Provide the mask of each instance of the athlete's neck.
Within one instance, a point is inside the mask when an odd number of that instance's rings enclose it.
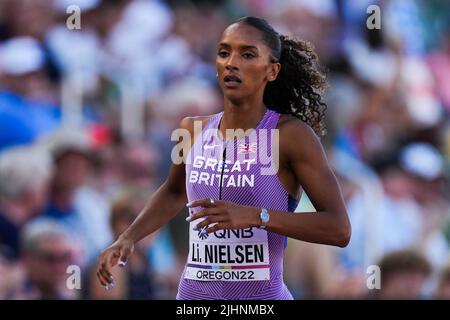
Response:
[[[242,129],[245,131],[249,129],[256,128],[258,124],[261,120],[267,110],[266,106],[262,102],[258,104],[243,103],[238,105],[234,104],[230,101],[225,99],[224,104],[224,113],[219,128],[225,136],[226,130],[229,129]]]

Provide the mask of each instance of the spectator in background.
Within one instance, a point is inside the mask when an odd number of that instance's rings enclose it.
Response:
[[[163,173],[159,177],[159,183],[163,182],[166,174],[169,170],[171,162],[171,151],[173,144],[168,142],[174,129],[176,129],[180,121],[187,115],[191,114],[206,115],[210,113],[218,112],[218,108],[221,104],[219,93],[215,88],[207,82],[192,78],[187,78],[174,83],[153,97],[150,102],[151,108],[150,112],[154,115],[149,124],[149,132],[148,136],[158,148],[162,156],[160,160],[159,172]]]
[[[154,189],[157,182],[159,171],[158,173],[158,168],[161,162],[160,156],[158,151],[152,144],[135,141],[133,142],[127,142],[123,144],[116,150],[117,156],[120,160],[121,183],[123,189],[132,188]]]
[[[25,280],[13,293],[11,297],[14,299],[76,299],[79,291],[77,290],[71,290],[65,285],[69,275],[66,271],[68,266],[76,263],[76,256],[77,248],[72,240],[69,232],[61,225],[53,221],[43,219],[39,219],[27,225],[22,234],[22,245],[24,266],[26,275]]]
[[[416,245],[420,242],[423,229],[421,209],[413,196],[414,181],[410,174],[403,169],[399,161],[397,152],[380,154],[380,159],[373,160],[372,167],[352,157],[348,157],[346,153],[336,151],[334,155],[334,161],[338,179],[341,183],[352,226],[352,238],[348,247],[338,250],[340,265],[347,273],[357,271],[364,279],[367,266],[375,263],[380,257],[389,252],[406,249]]]
[[[90,274],[89,283],[90,298],[97,299],[150,299],[155,298],[164,291],[164,287],[160,284],[156,292],[155,276],[147,257],[147,250],[149,245],[155,238],[156,234],[154,234],[145,241],[138,244],[135,250],[135,254],[129,259],[126,270],[113,270],[113,275],[118,286],[115,290],[106,291],[99,284],[94,274]],[[116,238],[133,222],[142,206],[145,204],[147,192],[130,191],[123,194],[114,201],[111,209],[110,222],[113,233],[113,237]],[[94,266],[93,271],[96,270]]]
[[[431,271],[431,268],[429,263],[423,255],[411,250],[404,250],[390,253],[384,256],[378,264],[381,271],[381,289],[376,293],[380,299],[418,299],[423,298],[423,291],[424,285]]]
[[[57,144],[53,151],[53,156],[55,168],[53,179],[51,185],[51,193],[48,205],[44,215],[66,222],[70,225],[76,214],[74,206],[74,198],[78,190],[86,183],[92,168],[91,157],[90,151],[86,145],[63,141],[59,144]]]
[[[128,0],[116,0],[112,1],[96,0],[90,0],[86,1],[78,0],[55,0],[53,10],[60,18],[61,22],[52,26],[47,30],[46,39],[46,43],[54,59],[55,63],[60,70],[65,81],[71,81],[72,76],[80,80],[70,84],[81,87],[83,94],[90,96],[94,96],[101,93],[101,75],[102,71],[106,70],[110,71],[111,65],[105,68],[104,66],[110,58],[104,47],[107,37],[111,30],[120,18],[121,12],[124,4]],[[64,22],[67,18],[66,10],[70,5],[75,5],[79,7],[82,13],[82,21],[79,30],[69,30]]]
[[[12,260],[18,259],[20,255],[19,234],[24,224],[37,214],[41,212],[47,200],[49,184],[52,172],[51,156],[44,150],[37,147],[21,147],[19,148],[11,149],[0,154],[0,255]]]
[[[14,96],[10,98],[12,103],[15,94],[16,99],[22,98],[32,106],[39,107],[57,107],[53,105],[59,99],[58,86],[53,83],[47,68],[48,59],[42,45],[34,38],[28,37],[17,37],[9,39],[3,43],[0,48],[0,66],[2,71],[1,86]]]
[[[2,258],[0,254],[0,275],[1,273],[0,282],[0,298],[1,300],[9,298],[14,289],[21,283],[24,276],[24,272],[22,267],[14,262],[12,262]]]
[[[450,90],[447,89],[450,87],[450,77],[448,76],[450,73],[450,24],[440,37],[441,44],[441,48],[433,50],[427,57],[427,62],[434,77],[437,92],[444,107],[450,112]]]
[[[443,158],[438,149],[428,143],[417,142],[409,144],[401,150],[401,155],[400,160],[403,170],[410,175],[412,183],[412,196],[421,209],[422,217],[420,240],[418,244],[430,263],[437,269],[441,268],[446,264],[450,257],[450,245],[444,234],[443,228],[450,213],[450,206],[445,185],[444,169],[445,163]]]
[[[70,130],[62,130],[46,139],[52,152],[55,168],[51,186],[50,196],[43,216],[59,221],[67,227],[82,244],[84,252],[84,265],[93,256],[97,254],[101,246],[110,241],[110,232],[107,220],[109,205],[108,199],[102,195],[89,185],[89,181],[93,176],[94,163],[96,157],[90,144],[89,137],[85,132],[76,132]]]
[[[16,37],[0,43],[0,128],[0,149],[19,144],[25,144],[33,142],[37,137],[55,130],[59,124],[61,115],[59,108],[56,104],[57,89],[50,80],[49,75],[45,67],[45,55],[39,42],[32,37]]]
[[[448,263],[446,267],[442,270],[439,276],[438,284],[435,296],[435,298],[440,299],[450,299],[450,263]]]
[[[420,206],[414,198],[414,190],[415,184],[414,179],[410,173],[403,168],[396,155],[391,156],[385,156],[383,164],[377,164],[378,171],[384,191],[380,214],[382,214],[382,227],[380,231],[383,232],[383,252],[387,253],[393,251],[406,249],[417,244],[423,232],[423,218]]]
[[[54,22],[53,0],[3,0],[4,11],[14,13],[4,15],[4,24],[0,24],[0,38],[22,36],[29,36],[43,41],[48,30]]]
[[[352,226],[352,240],[347,248],[336,250],[324,246],[293,242],[288,245],[286,258],[290,285],[296,288],[296,298],[363,297],[367,291],[365,268],[389,252],[414,248],[421,251],[437,271],[443,269],[450,252],[450,205],[448,199],[448,180],[450,153],[450,31],[448,17],[450,5],[446,1],[358,0],[295,0],[195,1],[186,7],[186,1],[152,0],[0,0],[0,160],[9,153],[8,147],[31,144],[41,137],[73,119],[86,124],[89,120],[118,132],[116,144],[96,149],[104,157],[100,168],[88,161],[86,173],[81,174],[86,147],[77,147],[63,156],[58,181],[68,180],[55,186],[72,185],[73,192],[53,192],[54,200],[70,193],[68,216],[55,218],[66,223],[84,244],[88,260],[113,240],[109,223],[111,200],[131,186],[148,189],[164,180],[170,164],[170,134],[186,114],[209,114],[220,111],[221,102],[217,97],[214,61],[216,54],[216,37],[232,18],[247,15],[265,16],[283,33],[311,40],[330,73],[331,85],[328,91],[329,134],[326,138],[338,152],[326,153],[341,162],[338,172]],[[39,197],[47,198],[45,187],[35,187],[33,183],[44,179],[30,168],[41,162],[33,153],[23,152],[20,159],[8,163],[15,173],[5,180],[0,167],[0,190],[11,190],[19,185],[28,190],[18,200],[0,195],[0,298],[5,297],[22,277],[20,249],[13,259],[6,230],[23,229],[29,218],[37,214],[29,205]],[[170,266],[176,266],[173,250],[163,239],[170,238],[180,258],[180,270],[184,267],[187,233],[182,215],[158,235],[147,254],[155,272],[178,275]],[[379,31],[364,28],[368,15],[366,9],[371,3],[381,6],[382,27]],[[66,25],[69,5],[77,5],[81,10],[81,30],[69,30]],[[393,162],[375,165],[378,156],[391,151],[402,158]],[[60,98],[72,105],[80,102],[80,115],[65,106]],[[445,295],[448,281],[441,277],[442,289],[435,295]],[[72,160],[80,167],[76,170],[65,169]],[[418,146],[418,141],[427,141],[435,147]],[[446,240],[441,231],[446,224]],[[401,150],[406,141],[413,144]],[[358,159],[341,156],[349,153]]]

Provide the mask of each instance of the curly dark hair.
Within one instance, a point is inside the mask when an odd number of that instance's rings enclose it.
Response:
[[[327,106],[323,99],[322,95],[327,86],[325,71],[319,63],[317,54],[315,53],[313,45],[307,41],[294,39],[277,33],[264,19],[255,17],[243,17],[234,22],[237,23],[244,23],[257,29],[261,32],[263,42],[272,50],[271,62],[279,62],[282,66],[276,80],[268,83],[265,89],[263,100],[265,105],[270,109],[283,114],[289,114],[300,119],[311,127],[318,136],[324,136],[326,133],[326,128],[324,116]]]

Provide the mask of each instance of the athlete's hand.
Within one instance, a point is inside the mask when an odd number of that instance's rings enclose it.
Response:
[[[258,227],[262,224],[259,215],[261,208],[239,205],[228,201],[220,200],[203,199],[193,201],[187,204],[187,207],[191,208],[200,206],[204,208],[189,217],[185,220],[189,222],[205,217],[205,219],[196,225],[196,229],[206,228],[206,233],[211,233],[223,229],[242,229],[252,227]]]
[[[114,279],[111,273],[111,268],[118,264],[119,266],[124,267],[129,257],[134,251],[134,242],[130,240],[126,239],[122,239],[120,238],[100,254],[96,274],[99,281],[101,285],[105,287],[106,290],[112,289],[115,286]]]

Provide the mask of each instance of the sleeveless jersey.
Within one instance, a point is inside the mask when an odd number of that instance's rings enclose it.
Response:
[[[186,189],[188,201],[210,198],[226,200],[237,204],[252,206],[281,211],[294,211],[298,203],[297,199],[291,197],[280,181],[276,173],[276,148],[271,148],[276,138],[276,128],[280,114],[268,108],[255,130],[239,139],[225,140],[218,131],[223,112],[211,116],[194,142],[186,157]],[[221,230],[208,234],[201,230],[192,230],[202,219],[197,219],[189,224],[189,254],[180,282],[177,299],[222,299],[226,300],[245,299],[259,300],[266,299],[293,299],[283,280],[283,258],[287,240],[285,236],[274,233],[258,228],[249,228],[237,230]],[[190,215],[204,208],[198,207],[190,209]]]

